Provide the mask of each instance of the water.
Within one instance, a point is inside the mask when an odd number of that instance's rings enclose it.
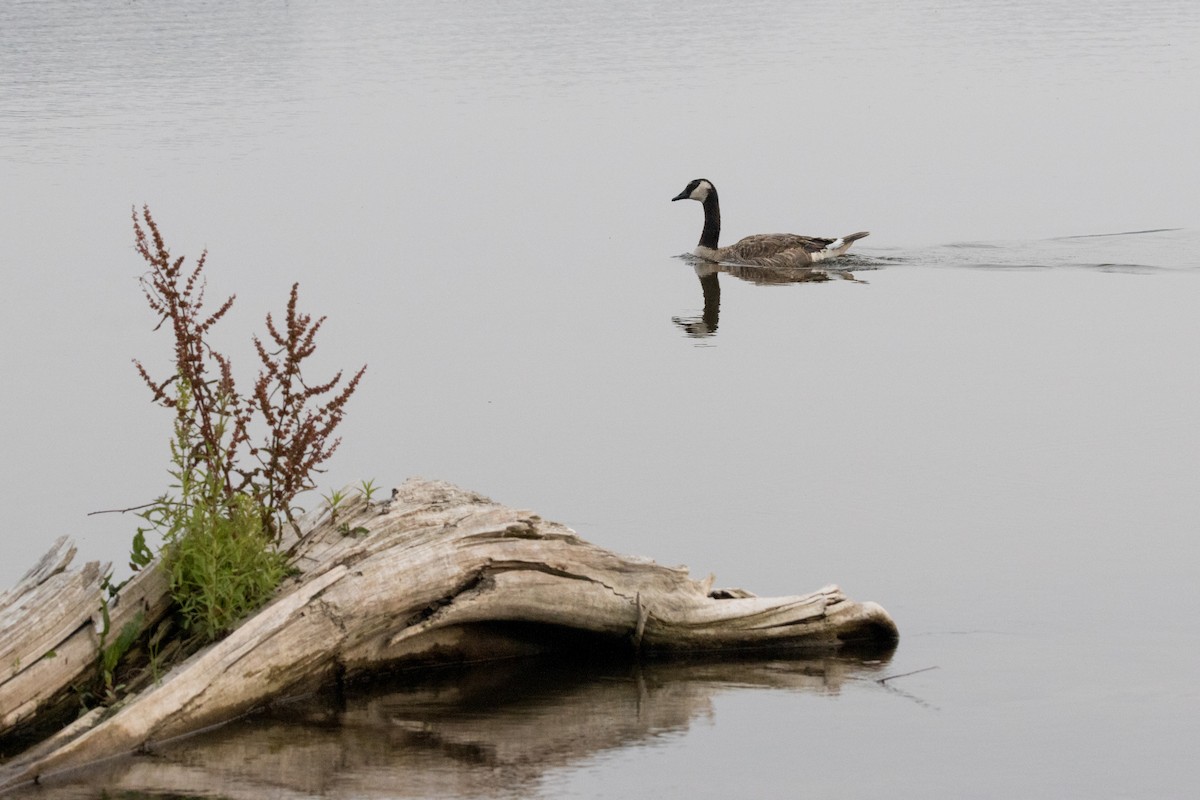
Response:
[[[762,594],[799,593],[836,581],[854,598],[878,600],[898,619],[903,639],[891,661],[826,689],[755,679],[761,668],[649,679],[671,725],[641,724],[636,702],[590,704],[610,683],[637,697],[638,675],[577,674],[565,684],[513,683],[493,712],[454,704],[404,714],[434,726],[432,737],[481,747],[540,707],[578,747],[471,764],[408,734],[298,791],[350,795],[397,763],[426,783],[385,782],[370,793],[407,796],[769,796],[826,790],[854,796],[1187,796],[1196,783],[1197,690],[1200,437],[1199,192],[1200,11],[1193,3],[1038,3],[644,4],[418,4],[8,2],[0,12],[0,157],[3,480],[10,515],[0,579],[10,585],[60,533],[75,535],[84,557],[122,562],[135,520],[86,512],[143,503],[165,488],[167,417],[150,405],[129,359],[165,364],[167,353],[137,290],[129,207],[148,201],[177,254],[209,249],[210,297],[239,296],[220,340],[244,371],[252,368],[248,336],[300,280],[302,306],[329,317],[319,355],[323,369],[370,364],[323,486],[437,476],[565,522],[598,544],[676,564]],[[668,201],[693,177],[710,177],[722,191],[726,243],[751,232],[873,233],[854,247],[854,279],[767,286],[719,273],[719,306],[685,258],[701,230],[699,206]],[[239,728],[206,749],[219,755],[185,772],[191,792],[225,793],[239,773]],[[138,761],[109,786],[181,791]],[[327,712],[347,737],[355,704]],[[290,718],[271,725],[301,739],[310,727]],[[879,685],[876,676],[938,667]]]

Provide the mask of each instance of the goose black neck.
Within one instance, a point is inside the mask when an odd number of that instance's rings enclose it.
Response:
[[[705,221],[699,242],[699,246],[717,249],[721,226],[719,204],[716,189],[712,188],[703,202]]]

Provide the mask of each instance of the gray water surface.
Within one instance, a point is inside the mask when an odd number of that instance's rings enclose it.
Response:
[[[1187,797],[1197,784],[1200,530],[1200,158],[1200,8],[1194,2],[1002,2],[661,4],[301,2],[109,3],[60,0],[0,6],[0,335],[2,477],[9,513],[0,581],[9,586],[63,532],[77,538],[82,558],[124,562],[136,519],[86,513],[144,503],[166,489],[168,414],[153,407],[129,360],[165,366],[169,348],[138,291],[129,209],[148,202],[176,254],[208,252],[209,297],[238,296],[218,338],[247,385],[254,377],[249,337],[299,280],[303,307],[328,317],[317,357],[323,370],[369,364],[323,488],[371,478],[388,485],[415,474],[445,479],[568,524],[603,547],[658,559],[760,594],[799,594],[836,581],[855,599],[878,601],[897,618],[903,641],[885,665],[840,664],[836,684],[759,680],[762,664],[711,676],[578,673],[569,689],[514,678],[493,711],[456,705],[352,720],[335,707],[320,752],[355,752],[354,729],[388,744],[300,786],[239,767],[241,727],[216,737],[184,774],[194,794],[218,794],[247,781],[262,796],[354,796],[359,785],[385,796],[760,797],[826,792],[855,797]],[[726,242],[758,231],[834,235],[870,229],[847,262],[854,280],[770,283],[732,270],[701,276],[688,258],[702,225],[699,205],[668,202],[693,177],[709,177],[721,190]],[[184,791],[141,761],[77,790]],[[473,756],[513,725],[581,746]],[[280,763],[305,758],[308,722],[268,719]]]

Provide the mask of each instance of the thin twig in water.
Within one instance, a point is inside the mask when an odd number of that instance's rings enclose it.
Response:
[[[932,670],[940,668],[937,665],[928,667],[908,672],[876,679],[876,682],[882,685],[891,680],[898,678],[905,677]]]

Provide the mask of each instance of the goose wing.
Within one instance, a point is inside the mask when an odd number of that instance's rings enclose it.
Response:
[[[729,255],[740,260],[755,259],[771,259],[790,251],[800,251],[804,253],[812,253],[820,251],[835,241],[832,239],[791,234],[759,234],[745,237],[726,249]]]

